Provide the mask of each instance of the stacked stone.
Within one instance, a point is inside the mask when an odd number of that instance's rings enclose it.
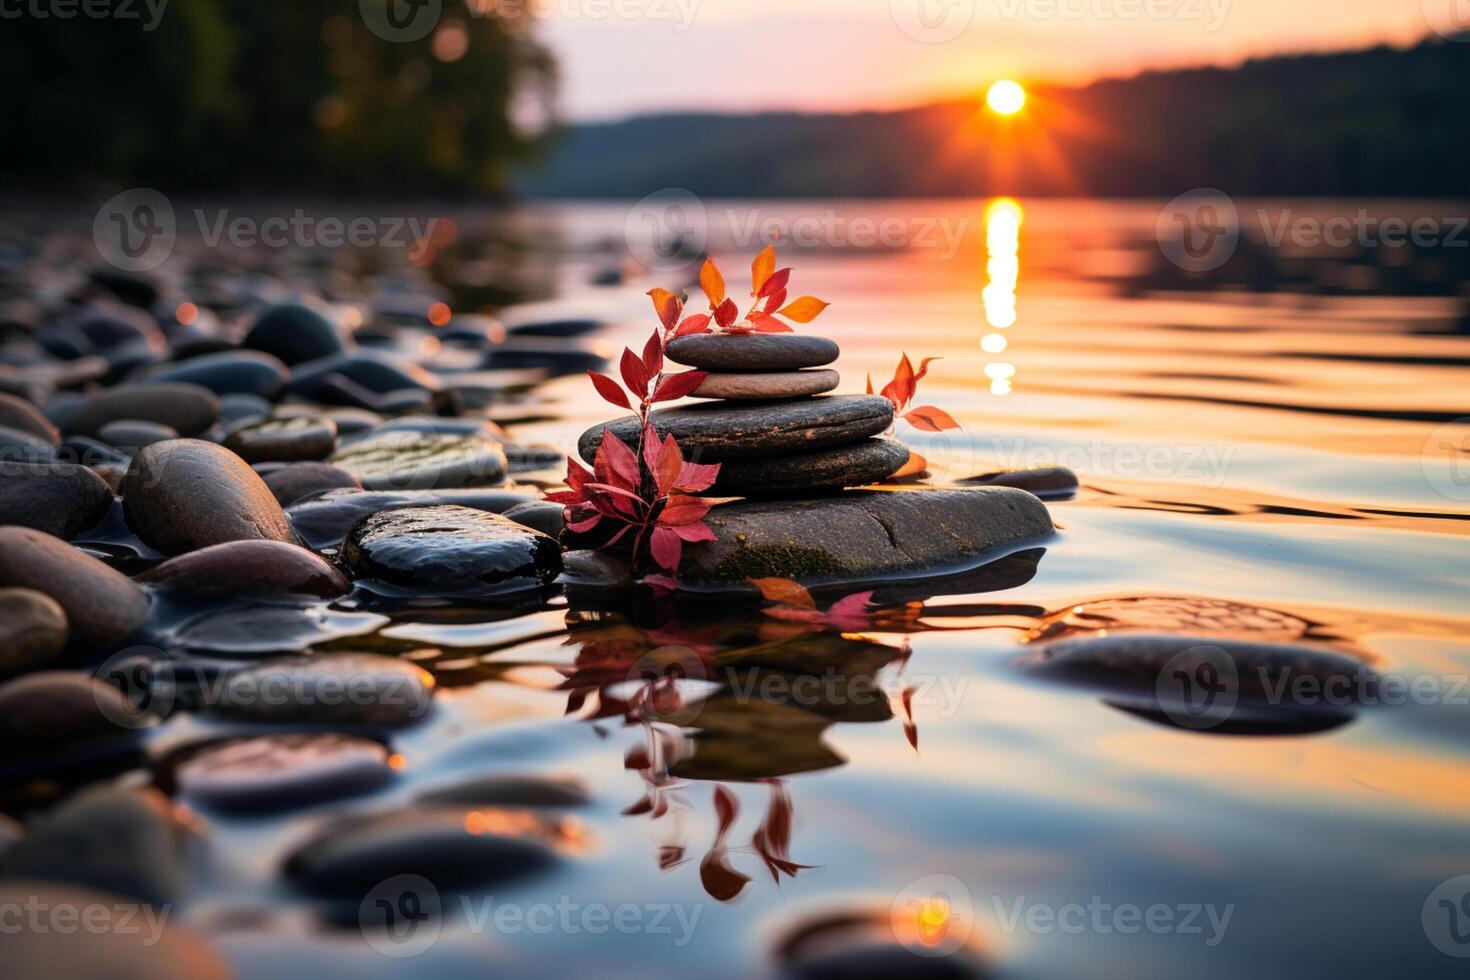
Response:
[[[702,404],[654,411],[649,418],[661,436],[673,432],[687,460],[721,464],[720,478],[708,495],[752,497],[788,497],[827,494],[887,478],[907,463],[908,451],[900,442],[879,436],[893,424],[893,407],[884,397],[869,395],[825,395],[841,382],[837,372],[826,367],[837,359],[840,348],[827,338],[794,334],[719,335],[701,333],[672,340],[665,351],[668,360],[710,373],[692,397],[713,399]],[[630,445],[637,437],[637,419],[629,417],[589,429],[579,441],[579,452],[590,463],[607,428]]]

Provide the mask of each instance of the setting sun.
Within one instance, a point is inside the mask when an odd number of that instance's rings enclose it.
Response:
[[[1024,107],[1026,100],[1026,93],[1020,84],[1011,80],[1002,80],[994,83],[987,92],[986,101],[989,108],[1000,115],[1014,115]]]

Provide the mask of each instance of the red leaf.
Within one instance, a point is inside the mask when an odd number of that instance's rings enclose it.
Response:
[[[933,406],[922,406],[913,410],[902,417],[916,428],[922,431],[936,432],[959,427],[958,423],[944,411]]]
[[[649,380],[655,377],[661,372],[663,365],[663,351],[662,342],[659,334],[655,332],[646,343],[642,356],[645,372]]]
[[[861,628],[867,625],[869,620],[867,608],[874,593],[870,590],[845,597],[832,605],[827,612],[827,618],[830,624],[840,629],[854,627]]]
[[[717,266],[712,259],[707,258],[701,270],[700,277],[701,286],[709,300],[711,308],[718,307],[726,298],[726,286],[725,281]]]
[[[739,309],[733,300],[726,299],[715,310],[715,320],[722,327],[728,327],[735,323],[739,316]]]
[[[707,372],[701,371],[688,371],[677,374],[666,375],[656,388],[651,399],[652,402],[672,401],[690,394],[701,385],[707,376]]]
[[[711,505],[701,498],[687,495],[677,495],[669,499],[658,519],[658,525],[669,527],[695,523],[702,520],[707,514]]]
[[[659,496],[666,496],[671,492],[684,466],[682,455],[672,434],[670,434],[658,449],[654,462],[650,467]]]
[[[570,521],[566,524],[567,529],[575,533],[584,533],[589,532],[595,528],[600,522],[603,516],[594,510],[591,516],[583,520],[577,521]]]
[[[708,314],[696,314],[685,319],[674,332],[675,337],[708,332],[711,318]]]
[[[922,359],[919,367],[914,376],[914,382],[915,384],[927,375],[928,365],[932,362],[943,358],[939,356],[935,356]]]
[[[645,505],[642,499],[636,495],[621,488],[605,484],[588,484],[589,497],[598,509],[609,516],[619,517],[626,515],[636,519]]]
[[[645,366],[642,360],[629,349],[625,348],[620,363],[620,372],[626,387],[639,401],[646,395],[649,379]]]
[[[631,448],[608,429],[604,429],[604,436],[597,452],[594,466],[599,481],[605,483],[621,482],[623,490],[637,487],[642,480],[637,456]]]
[[[752,295],[759,295],[762,289],[775,272],[776,260],[776,255],[774,246],[768,245],[757,255],[752,265]]]
[[[713,788],[713,796],[714,804],[719,823],[717,834],[722,837],[729,831],[739,811],[739,805],[738,798],[726,787],[717,783]]]
[[[690,543],[697,543],[717,540],[713,531],[705,524],[700,522],[670,528],[685,542]]]
[[[568,455],[567,460],[568,475],[566,482],[573,492],[578,492],[584,484],[593,480],[594,476],[577,460]]]
[[[815,608],[815,602],[808,590],[793,580],[777,577],[758,578],[748,580],[759,589],[764,598],[774,602],[806,608]]]
[[[650,552],[654,560],[660,567],[672,572],[677,572],[682,553],[682,544],[678,534],[666,527],[654,527],[650,539]]]
[[[760,299],[772,296],[778,293],[785,293],[792,271],[789,267],[773,273],[758,289],[757,294]]]
[[[765,313],[756,312],[751,314],[749,320],[757,333],[784,333],[793,332],[791,327],[775,317]]]
[[[880,393],[894,405],[896,410],[900,409],[912,399],[915,389],[912,364],[904,353],[896,369],[894,378]]]
[[[708,489],[717,480],[720,469],[720,464],[699,464],[686,462],[678,478],[675,486],[678,490],[688,493],[695,493]]]
[[[738,897],[750,880],[748,876],[730,867],[726,861],[724,848],[709,852],[701,861],[700,868],[701,883],[710,896],[721,902],[728,902]]]
[[[588,373],[599,395],[605,400],[616,406],[626,409],[631,410],[632,406],[622,388],[617,385],[615,381],[603,374],[589,371]]]
[[[784,304],[787,297],[787,292],[784,288],[771,294],[766,303],[765,308],[765,312],[773,314],[779,310]]]
[[[665,329],[671,329],[677,321],[683,305],[677,297],[669,291],[661,288],[656,288],[649,291],[647,295],[651,297],[657,314]]]

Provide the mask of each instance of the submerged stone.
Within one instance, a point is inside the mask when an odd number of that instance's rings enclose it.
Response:
[[[178,794],[192,801],[221,810],[238,811],[265,810],[304,805],[361,794],[380,787],[394,776],[387,748],[380,742],[355,736],[332,733],[287,733],[226,740],[191,752],[171,770]]]
[[[393,510],[364,518],[348,532],[342,548],[342,562],[357,576],[406,589],[441,594],[474,594],[525,589],[550,583],[562,570],[560,546],[550,537],[501,516],[459,506],[448,505]]]
[[[361,491],[345,489],[330,491],[297,503],[288,509],[287,514],[297,532],[308,546],[315,549],[338,548],[353,525],[368,515],[411,507],[454,505],[491,513],[502,513],[518,505],[535,501],[528,494],[507,490],[477,490],[473,489],[434,491]]]
[[[416,490],[485,486],[503,483],[507,470],[506,458],[501,445],[486,438],[399,432],[383,434],[341,449],[331,459],[332,463],[352,474],[369,490]]]
[[[741,582],[749,578],[782,577],[808,582],[863,580],[953,570],[995,557],[995,553],[1050,536],[1054,527],[1045,506],[1034,495],[1008,488],[979,488],[958,490],[857,491],[826,499],[733,503],[714,507],[705,520],[718,540],[686,547],[679,578],[690,583]]]

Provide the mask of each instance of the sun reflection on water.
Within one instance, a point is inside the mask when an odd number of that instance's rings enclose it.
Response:
[[[1012,198],[996,198],[986,208],[987,282],[982,294],[986,320],[992,331],[982,338],[981,347],[986,354],[1002,354],[1009,346],[1006,336],[1001,332],[1017,323],[1016,301],[1020,267],[1019,258],[1019,236],[1025,210]],[[991,380],[991,394],[1004,395],[1011,393],[1015,366],[1009,362],[997,361],[986,364],[985,373]]]

